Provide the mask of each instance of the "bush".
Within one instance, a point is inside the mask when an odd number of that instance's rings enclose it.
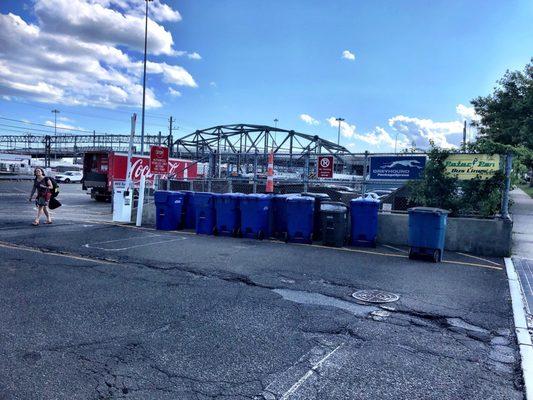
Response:
[[[500,211],[501,203],[501,197],[504,181],[504,175],[500,172],[490,179],[475,179],[467,181],[461,181],[445,174],[445,160],[452,153],[447,150],[440,149],[432,145],[428,155],[428,160],[422,178],[416,181],[410,181],[407,185],[410,193],[409,198],[410,202],[421,206],[436,207],[449,210],[451,216],[464,215],[478,215],[484,217],[494,216]]]

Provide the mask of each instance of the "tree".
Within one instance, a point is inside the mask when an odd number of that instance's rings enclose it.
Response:
[[[517,156],[517,160],[533,172],[533,57],[530,63],[521,71],[507,71],[496,87],[491,95],[484,97],[479,97],[471,101],[480,119],[472,124],[478,128],[481,145],[483,142],[512,146],[513,150]]]

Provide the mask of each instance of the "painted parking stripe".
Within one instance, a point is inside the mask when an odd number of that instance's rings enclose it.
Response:
[[[184,240],[187,238],[182,237],[178,237],[180,238],[175,238],[173,239],[153,242],[129,246],[118,248],[110,248],[95,246],[88,244],[83,245],[83,247],[87,248],[91,248],[106,251],[120,251],[129,250],[137,248],[149,246],[159,244],[167,243]]]
[[[0,241],[0,247],[9,249],[26,251],[31,252],[52,256],[60,257],[90,262],[100,264],[115,264],[115,263],[103,260],[100,260],[67,253],[58,253],[50,251],[44,251],[41,249],[27,246],[23,245],[14,244]]]
[[[503,268],[504,267],[500,264],[496,262],[480,257],[474,255],[466,254],[468,253],[455,252],[458,254],[475,259],[482,261],[487,262],[494,265],[499,266]]]
[[[403,258],[408,258],[408,256],[404,254],[398,254],[367,250],[342,247],[343,248],[332,247],[314,244],[291,243],[291,245],[306,246],[331,250],[352,252],[390,257]],[[461,261],[443,260],[441,263],[478,267],[495,270],[503,270],[503,266],[489,265],[485,264]],[[150,231],[156,231],[156,228],[143,227],[139,227],[132,225],[118,223],[105,221],[92,221],[84,220],[84,222],[123,227],[125,228]],[[196,233],[192,231],[167,231],[167,233],[174,234],[181,234],[196,235]],[[269,240],[266,242],[286,245],[285,241]]]
[[[307,381],[312,375],[317,373],[322,365],[342,347],[344,344],[343,342],[319,361],[311,368],[296,382],[283,394],[280,400],[287,400]]]

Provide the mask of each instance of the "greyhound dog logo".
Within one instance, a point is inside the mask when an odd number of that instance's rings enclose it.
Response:
[[[381,168],[392,168],[399,167],[416,168],[420,169],[424,168],[420,165],[420,161],[411,159],[406,159],[408,160],[395,161],[389,164],[382,165]]]

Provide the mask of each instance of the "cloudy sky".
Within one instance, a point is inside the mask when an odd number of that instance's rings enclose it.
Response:
[[[169,115],[174,117],[178,135],[219,124],[240,123],[270,124],[277,118],[279,127],[320,135],[327,139],[337,141],[337,117],[343,117],[341,143],[354,151],[388,151],[415,143],[419,147],[426,147],[430,138],[445,148],[460,142],[463,121],[476,118],[468,102],[475,96],[488,94],[506,69],[520,69],[530,60],[533,40],[533,3],[529,0],[405,1],[313,0],[204,0],[186,1],[156,0],[150,3],[147,108],[146,129],[148,133],[167,132]],[[0,116],[0,132],[8,134],[24,131],[22,120],[44,126],[26,124],[26,129],[46,131],[53,121],[52,109],[60,109],[59,124],[65,128],[115,133],[128,132],[130,113],[140,111],[142,96],[142,72],[144,21],[144,0],[1,0],[0,5]]]

